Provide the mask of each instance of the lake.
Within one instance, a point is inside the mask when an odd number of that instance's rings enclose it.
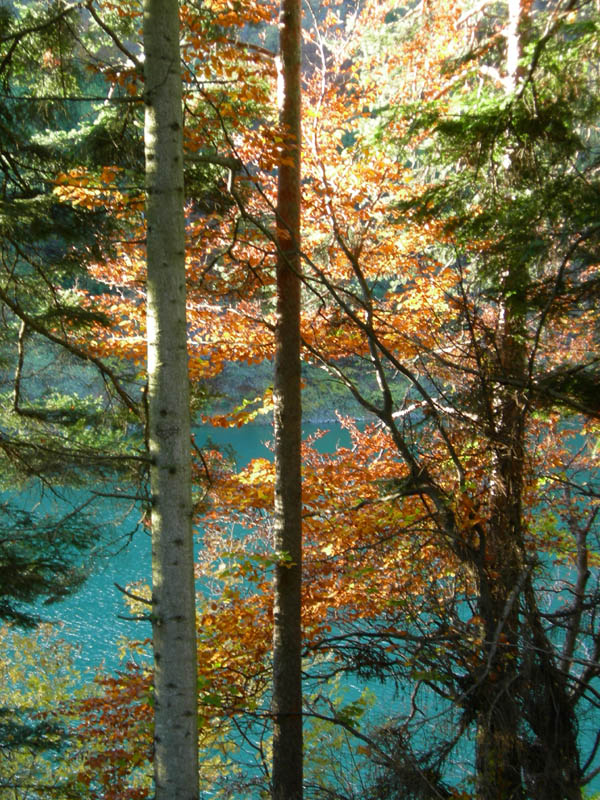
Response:
[[[131,639],[141,639],[151,636],[150,626],[146,623],[121,619],[128,611],[122,594],[114,584],[126,585],[136,580],[147,580],[150,574],[150,534],[137,524],[141,510],[136,508],[123,519],[119,533],[124,539],[116,554],[98,561],[92,575],[78,593],[64,602],[43,609],[44,616],[55,621],[61,620],[61,635],[66,641],[79,645],[79,654],[75,665],[82,670],[92,670],[102,663],[108,671],[119,666],[119,642]],[[200,446],[209,439],[219,445],[232,447],[236,454],[238,466],[243,466],[253,458],[273,456],[267,445],[272,437],[271,426],[250,425],[240,429],[229,429],[205,427],[195,429],[196,441]],[[392,688],[373,684],[371,688],[378,698],[373,713],[385,714],[387,718],[403,705],[402,698],[396,697]],[[320,440],[320,448],[325,452],[334,450],[337,443],[348,445],[348,434],[334,423],[320,425],[305,425],[305,436],[314,433],[318,427],[330,430],[329,434]],[[584,741],[592,741],[599,726],[587,719]],[[347,685],[348,699],[353,700],[358,696],[359,686]],[[600,775],[589,788],[593,791],[600,791]],[[106,507],[106,515],[110,516],[110,502]]]
[[[94,668],[103,662],[109,670],[119,665],[119,642],[124,639],[141,639],[152,635],[148,623],[122,619],[128,612],[123,595],[115,585],[125,586],[137,580],[148,580],[151,573],[151,548],[149,531],[137,524],[142,512],[138,508],[122,519],[121,526],[113,534],[115,555],[98,559],[93,572],[80,591],[68,599],[52,606],[41,608],[44,619],[61,622],[61,635],[66,641],[78,645],[80,651],[75,665],[81,669]],[[272,437],[272,426],[248,425],[242,428],[216,428],[207,425],[194,430],[196,442],[200,447],[209,439],[217,445],[234,448],[239,468],[256,457],[271,458],[272,454],[267,445]],[[331,431],[318,442],[323,451],[332,451],[338,442],[349,443],[348,435],[336,422],[320,426],[310,424],[304,425],[304,435],[309,435],[321,428]],[[100,505],[96,516],[111,518],[111,504],[108,500],[104,506]]]

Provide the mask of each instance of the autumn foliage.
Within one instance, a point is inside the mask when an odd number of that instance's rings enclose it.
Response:
[[[329,415],[346,439],[334,452],[322,452],[319,432],[305,440],[303,455],[304,560],[303,612],[307,726],[326,718],[352,735],[356,770],[380,797],[392,797],[394,785],[418,793],[424,779],[437,796],[483,797],[500,734],[481,743],[485,726],[507,732],[496,710],[510,692],[515,724],[510,745],[536,799],[552,781],[577,792],[595,769],[598,745],[577,745],[578,715],[597,715],[599,632],[595,616],[598,555],[598,435],[597,360],[598,226],[592,211],[596,196],[594,72],[576,75],[557,65],[598,56],[597,15],[588,4],[550,3],[544,12],[520,3],[522,62],[518,92],[508,95],[506,19],[487,4],[423,1],[400,12],[395,3],[324,4],[305,30],[302,340],[307,376],[325,372],[354,399],[355,417]],[[273,21],[271,4],[216,2],[181,5],[188,183],[187,250],[190,375],[196,385],[215,379],[228,363],[260,364],[274,353],[275,173],[287,133],[276,125],[276,65],[265,43],[248,43],[241,30]],[[252,782],[266,784],[273,567],[286,559],[272,544],[273,465],[259,458],[237,471],[219,451],[193,449],[197,477],[199,693],[205,786],[217,786],[217,773],[255,740]],[[88,262],[94,288],[78,289],[80,299],[100,313],[95,324],[71,333],[76,344],[101,359],[128,359],[144,381],[144,222],[139,181],[134,165],[108,164],[99,169],[79,168],[56,176],[55,192],[64,202],[100,210],[117,222],[119,234]],[[100,677],[96,696],[77,705],[78,733],[86,760],[79,777],[94,798],[148,798],[150,676],[145,666],[132,666],[117,676]],[[369,727],[334,705],[327,694],[335,675],[401,687],[386,722]],[[202,425],[242,426],[272,409],[268,387],[213,413],[203,408]],[[103,71],[106,79],[137,100],[143,91],[139,71],[132,65]],[[104,2],[97,13],[135,14],[135,5]],[[471,764],[464,779],[447,767],[458,754]],[[556,117],[571,102],[574,117]],[[551,697],[557,717],[545,716]]]

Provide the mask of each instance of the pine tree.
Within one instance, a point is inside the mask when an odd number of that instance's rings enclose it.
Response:
[[[130,392],[127,366],[104,363],[77,342],[77,335],[92,325],[105,323],[104,316],[80,301],[76,286],[90,285],[85,263],[100,241],[111,235],[105,214],[79,206],[67,206],[55,192],[55,177],[78,164],[86,142],[97,135],[102,124],[89,125],[85,112],[95,91],[76,57],[81,53],[82,19],[78,5],[32,3],[25,6],[2,6],[0,17],[0,142],[0,306],[0,356],[2,413],[0,423],[0,480],[8,493],[2,506],[3,528],[0,568],[5,572],[3,606],[7,619],[28,624],[43,615],[26,609],[38,598],[58,599],[79,586],[87,571],[83,564],[103,542],[94,519],[94,505],[105,494],[112,494],[116,475],[124,482],[138,483],[140,460],[133,440],[124,445],[119,429],[139,413]],[[94,472],[94,488],[84,502],[80,494],[75,502],[67,487],[84,487],[89,470]],[[39,501],[48,487],[59,498],[55,509]],[[90,427],[103,429],[95,438],[89,435]],[[124,402],[114,411],[114,398]]]

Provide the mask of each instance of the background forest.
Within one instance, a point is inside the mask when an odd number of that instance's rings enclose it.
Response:
[[[282,263],[298,280],[304,419],[323,427],[302,440],[301,657],[304,797],[336,800],[582,800],[600,792],[600,445],[600,229],[599,120],[600,6],[597,0],[328,0],[304,3],[302,31],[301,235],[295,234],[281,207],[281,173],[296,171],[300,145],[276,98],[287,89],[278,54],[278,8],[268,0],[193,0],[178,3],[183,150],[186,300],[189,400],[177,380],[166,387],[190,409],[196,636],[197,674],[190,673],[198,712],[199,798],[300,798],[280,790],[271,765],[281,746],[272,654],[273,624],[281,605],[272,587],[301,565],[281,543],[277,527],[280,452],[238,468],[230,451],[212,444],[205,431],[270,422],[278,391]],[[156,576],[140,564],[139,582],[122,588],[124,615],[136,620],[119,669],[82,676],[75,667],[73,650],[45,620],[45,604],[75,593],[102,558],[144,535],[156,513],[152,416],[154,366],[149,368],[152,209],[149,205],[149,44],[142,41],[142,17],[153,5],[135,0],[0,2],[0,621],[0,800],[160,800],[152,774],[156,751]],[[323,436],[333,425],[338,444],[323,446]]]

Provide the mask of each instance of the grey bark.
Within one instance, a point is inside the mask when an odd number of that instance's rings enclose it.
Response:
[[[146,208],[147,230],[148,433],[151,462],[152,521],[152,584],[154,672],[154,758],[155,800],[196,800],[198,796],[197,693],[197,661],[192,529],[189,390],[186,317],[182,116],[182,82],[180,68],[178,0],[144,0]]]

